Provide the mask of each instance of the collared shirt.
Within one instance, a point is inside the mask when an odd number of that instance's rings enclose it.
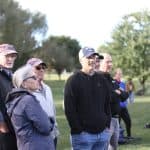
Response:
[[[42,84],[41,89],[37,90],[36,91],[32,93],[36,98],[39,102],[44,111],[48,114],[47,115],[55,120],[55,124],[52,133],[51,131],[51,136],[53,139],[59,135],[59,131],[57,127],[56,114],[55,106],[53,101],[53,97],[51,89],[49,86],[42,82],[41,84],[41,86]]]
[[[54,117],[55,115],[55,110],[54,106],[52,93],[50,87],[45,84],[42,82],[42,86],[41,89],[37,90],[34,92],[33,91],[33,95],[35,95],[40,104],[43,109],[48,115],[50,117]]]

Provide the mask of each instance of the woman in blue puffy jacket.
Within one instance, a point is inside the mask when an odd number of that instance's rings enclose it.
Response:
[[[50,135],[51,132],[53,128],[53,125],[47,115],[43,110],[39,103],[36,99],[31,93],[33,91],[38,89],[39,88],[39,84],[34,73],[32,71],[31,66],[26,65],[20,68],[14,73],[13,78],[13,83],[16,88],[12,90],[9,94],[7,98],[7,110],[10,117],[16,134],[18,150],[54,150],[54,145],[53,140]]]

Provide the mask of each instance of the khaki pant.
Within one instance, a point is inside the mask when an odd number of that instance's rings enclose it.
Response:
[[[117,150],[118,145],[119,133],[119,119],[117,118],[111,118],[111,123],[110,127],[111,135],[110,142],[108,150]]]

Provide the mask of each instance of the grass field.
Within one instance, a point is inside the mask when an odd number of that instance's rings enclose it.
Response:
[[[140,137],[143,139],[136,142],[130,142],[130,144],[123,145],[119,146],[119,150],[150,150],[150,129],[145,129],[144,127],[145,123],[149,122],[150,120],[150,96],[147,96],[143,97],[135,97],[135,102],[136,103],[129,105],[129,111],[131,115],[132,121],[132,135],[135,137]],[[54,80],[51,78],[47,77],[46,79],[48,79],[46,81],[50,86],[52,89],[56,107],[57,115],[57,120],[60,132],[60,135],[58,141],[58,150],[68,150],[72,149],[70,147],[69,130],[69,127],[66,120],[63,109],[63,91],[65,82],[64,80],[60,81],[58,80]]]

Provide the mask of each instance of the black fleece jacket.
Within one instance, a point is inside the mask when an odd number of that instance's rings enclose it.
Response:
[[[110,74],[102,72],[100,72],[107,80],[109,84],[109,87],[111,95],[111,99],[110,104],[112,117],[116,115],[119,115],[121,107],[120,109],[120,101],[125,101],[128,97],[129,96],[127,92],[121,90],[118,83],[112,78]],[[115,92],[116,88],[118,91],[119,89],[121,93],[120,95]]]
[[[71,133],[73,134],[80,133],[84,131],[91,133],[97,133],[103,131],[105,128],[110,126],[110,120],[111,116],[110,109],[110,95],[107,82],[102,75],[101,75],[97,73],[91,76],[86,74],[81,71],[78,71],[67,80],[65,87],[64,99],[65,111],[66,116],[68,121],[71,128]]]
[[[12,125],[10,121],[10,119],[7,113],[7,110],[5,104],[6,97],[8,93],[12,90],[13,86],[11,77],[10,73],[11,75],[11,71],[8,69],[1,67],[0,68],[0,110],[2,114],[6,124],[7,124],[8,127],[10,132],[13,134],[14,134],[14,131]]]

